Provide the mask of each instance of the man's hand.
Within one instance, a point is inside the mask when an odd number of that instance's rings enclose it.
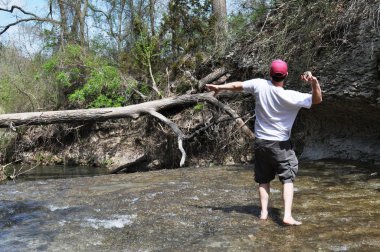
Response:
[[[214,96],[216,96],[220,90],[218,85],[208,84],[206,84],[206,87],[208,91],[214,91]]]
[[[315,76],[314,77],[310,71],[305,71],[301,76],[301,80],[302,80],[311,84],[312,92],[312,103],[314,104],[318,104],[322,102],[322,92],[317,78]]]
[[[231,91],[235,92],[239,91],[243,91],[243,82],[237,81],[235,82],[233,82],[221,85],[206,84],[206,88],[210,91],[214,91],[215,92],[214,96],[215,96],[221,91]]]
[[[310,71],[308,71],[304,72],[301,76],[301,80],[303,80],[303,81],[311,83],[311,84],[316,83],[318,82],[317,78],[315,76],[314,77]]]

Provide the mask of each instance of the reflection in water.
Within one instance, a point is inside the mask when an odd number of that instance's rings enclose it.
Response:
[[[380,245],[380,201],[379,192],[380,184],[379,167],[368,166],[364,164],[348,164],[336,162],[311,162],[300,165],[300,173],[295,185],[294,216],[304,223],[301,227],[284,227],[281,220],[282,214],[281,183],[277,181],[272,183],[270,218],[266,221],[259,221],[260,211],[258,197],[251,167],[234,166],[230,167],[213,167],[198,169],[193,168],[118,175],[61,179],[52,180],[20,181],[0,185],[0,251],[140,251],[163,250],[186,251],[262,251],[266,250],[291,251],[380,251]]]
[[[107,169],[103,167],[78,166],[43,166],[27,167],[24,165],[13,165],[6,168],[6,174],[10,175],[15,174],[22,174],[15,179],[22,181],[31,180],[53,179],[66,178],[81,177],[88,176],[103,175],[108,173]]]

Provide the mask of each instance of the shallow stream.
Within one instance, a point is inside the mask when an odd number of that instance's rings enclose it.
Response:
[[[300,166],[300,173],[295,185],[295,195],[293,213],[294,217],[302,221],[304,225],[297,227],[286,227],[281,224],[282,211],[281,184],[276,180],[272,184],[270,219],[266,221],[260,221],[258,195],[253,178],[252,167],[238,166],[198,168],[190,168],[129,174],[59,179],[40,179],[29,181],[10,181],[0,186],[0,251],[264,251],[380,251],[380,168],[368,165],[327,161],[304,163]]]

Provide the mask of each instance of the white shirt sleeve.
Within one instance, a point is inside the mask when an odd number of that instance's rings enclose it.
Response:
[[[242,87],[243,87],[243,91],[250,93],[254,93],[255,91],[255,86],[257,85],[256,80],[258,79],[253,79],[245,81],[244,80]]]
[[[295,105],[298,107],[309,108],[307,109],[311,108],[312,102],[312,94],[302,93],[297,91],[287,90],[287,91],[290,95],[288,96],[289,100],[290,103]]]
[[[305,94],[306,96],[303,102],[304,102],[303,106],[302,107],[310,109],[312,105],[312,95],[310,94]]]

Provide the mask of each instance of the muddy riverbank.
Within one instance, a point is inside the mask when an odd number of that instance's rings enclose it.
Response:
[[[155,171],[151,172],[66,179],[54,179],[9,183],[0,186],[0,238],[0,251],[7,251],[164,251],[257,251],[261,250],[274,251],[353,251],[378,251],[380,247],[379,235],[380,211],[379,191],[380,187],[379,167],[362,164],[327,162],[302,163],[299,177],[296,184],[294,215],[305,223],[299,227],[284,227],[281,223],[282,208],[281,185],[277,181],[273,183],[271,205],[270,220],[264,222],[259,220],[259,204],[251,167],[245,166],[194,168]]]

